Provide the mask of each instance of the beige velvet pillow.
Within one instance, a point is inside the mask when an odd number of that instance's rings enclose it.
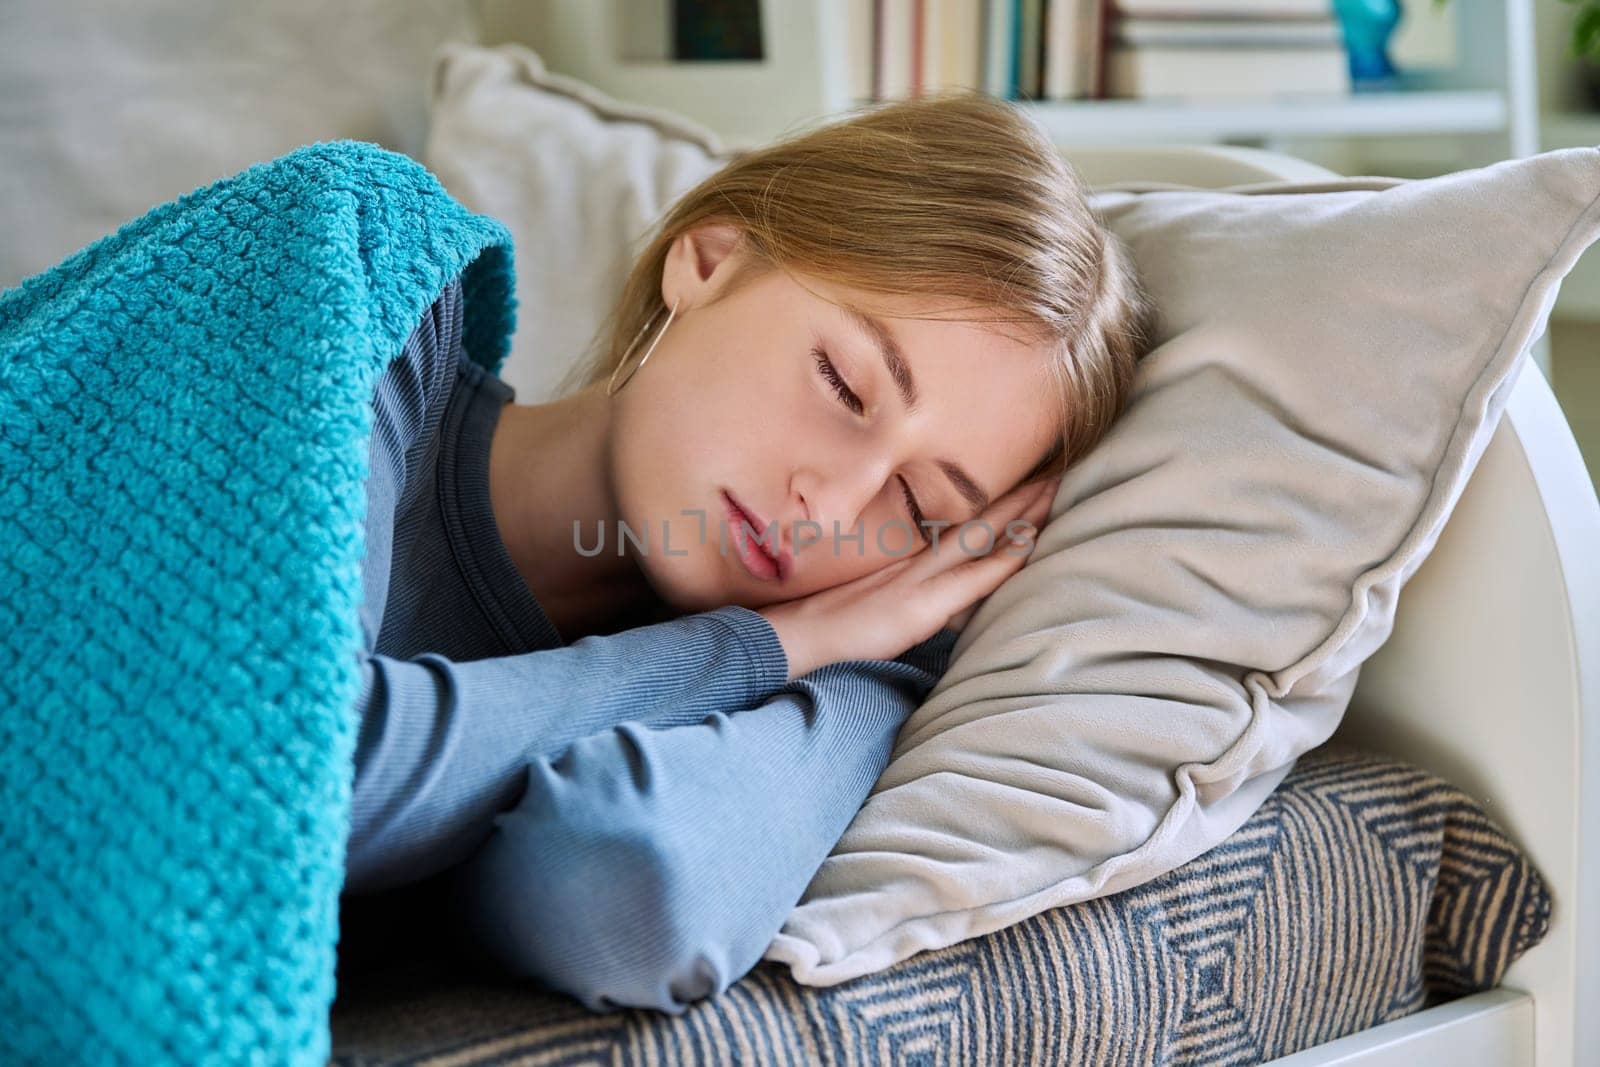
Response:
[[[983,604],[956,645],[949,672],[902,729],[887,769],[766,953],[806,984],[833,985],[1062,905],[1131,887],[1182,865],[1239,828],[1304,753],[1330,737],[1350,700],[1361,664],[1390,634],[1398,591],[1427,556],[1496,424],[1528,348],[1542,334],[1560,282],[1600,227],[1600,150],[1577,147],[1424,180],[1370,178],[1201,190],[1127,187],[1099,191],[1093,203],[1133,253],[1159,309],[1155,348],[1142,362],[1129,408],[1100,445],[1068,472],[1030,563]],[[436,111],[431,165],[475,209],[500,216],[518,237],[517,270],[552,273],[579,241],[610,270],[626,268],[613,209],[635,228],[718,165],[714,145],[656,124],[640,134],[594,91],[581,100],[485,50],[461,48],[446,59]],[[512,357],[538,360],[567,313],[599,323],[622,278],[603,272],[524,302],[535,344]],[[529,159],[552,171],[566,160],[571,198],[554,203],[514,195]],[[564,244],[523,246],[551,226]]]
[[[1322,183],[1266,183],[1219,191],[1100,191],[1092,202],[1131,249],[1160,311],[1154,350],[1142,361],[1130,407],[1099,446],[1067,473],[1030,563],[982,605],[955,647],[949,672],[901,730],[889,766],[766,953],[808,984],[834,984],[1069,903],[1130,888],[1185,863],[1237,830],[1305,752],[1331,737],[1353,693],[1361,663],[1389,637],[1399,590],[1427,557],[1498,421],[1518,372],[1535,373],[1526,352],[1543,332],[1561,280],[1600,231],[1600,150],[1577,147],[1423,180],[1359,179]]]

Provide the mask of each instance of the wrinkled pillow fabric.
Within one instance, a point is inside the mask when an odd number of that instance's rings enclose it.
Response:
[[[1106,187],[1091,198],[1106,224],[1128,243],[1158,309],[1153,348],[1141,364],[1128,410],[1097,447],[1068,471],[1029,564],[985,601],[960,638],[947,675],[902,728],[888,768],[766,952],[808,985],[839,983],[1062,905],[1121,891],[1178,868],[1235,832],[1306,752],[1331,737],[1353,693],[1360,665],[1390,634],[1399,590],[1427,556],[1497,423],[1528,348],[1543,333],[1559,284],[1600,226],[1600,149],[1563,149],[1428,179],[1369,178],[1261,183],[1225,189]],[[451,185],[436,154],[428,162],[470,208],[502,218],[517,237],[519,273],[570,263],[569,248],[583,246],[612,272],[551,294],[517,294],[528,312],[520,357],[564,365],[577,349],[550,339],[569,310],[598,325],[616,297],[631,252],[616,242],[617,217],[641,234],[671,200],[721,165],[715,144],[617,118],[629,105],[542,84],[536,66],[463,45],[442,60],[432,146],[451,146],[456,171],[493,174],[474,185]],[[530,159],[566,162],[565,188],[585,192],[562,203],[508,196]],[[558,216],[577,215],[556,246],[527,248]]]

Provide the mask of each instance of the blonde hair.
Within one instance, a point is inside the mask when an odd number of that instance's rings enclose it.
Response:
[[[771,268],[797,272],[872,294],[961,299],[982,313],[975,321],[1022,324],[1029,340],[1043,343],[1060,406],[1062,433],[1024,482],[1060,473],[1093,447],[1124,408],[1148,336],[1152,309],[1126,248],[1087,204],[1087,186],[1040,129],[1008,102],[966,89],[858,107],[842,119],[731,155],[727,164],[680,197],[666,213],[626,280],[613,316],[600,335],[598,356],[574,369],[562,394],[609,378],[633,340],[664,313],[660,282],[668,249],[682,233],[718,222],[740,229],[748,267],[722,295]]]

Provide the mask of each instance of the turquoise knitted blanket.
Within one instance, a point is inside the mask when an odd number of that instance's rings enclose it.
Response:
[[[515,310],[510,233],[495,220],[468,212],[417,162],[365,142],[311,144],[160,206],[0,296],[0,1063],[325,1063],[359,695],[361,565],[372,394],[380,374],[450,279],[463,278],[467,355],[496,372],[508,351]]]

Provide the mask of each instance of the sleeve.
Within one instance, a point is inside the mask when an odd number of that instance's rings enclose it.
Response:
[[[432,652],[401,660],[364,650],[350,832],[347,844],[345,894],[364,893],[418,881],[467,857],[490,832],[494,815],[514,804],[525,786],[528,762],[559,752],[581,737],[630,721],[662,727],[697,722],[711,714],[747,707],[777,692],[787,682],[788,660],[775,630],[763,615],[736,604],[607,635],[592,635],[560,648],[472,661],[452,661]]]
[[[400,351],[386,367],[374,388],[367,483],[366,550],[363,562],[363,596],[360,613],[365,646],[374,647],[386,606],[394,544],[394,517],[417,470],[427,461],[429,448],[437,448],[437,429],[454,380],[460,347],[462,296],[459,276],[449,282],[433,305],[422,315]]]
[[[541,756],[529,764],[525,794],[474,855],[447,875],[443,921],[463,955],[575,997],[595,1012],[644,1007],[681,1015],[692,1000],[720,993],[756,965],[886,766],[899,729],[942,676],[958,633],[947,628],[894,660],[857,660],[827,665],[796,679],[763,703],[730,715],[718,711],[697,724],[659,731],[631,722],[581,738],[563,753]]]

